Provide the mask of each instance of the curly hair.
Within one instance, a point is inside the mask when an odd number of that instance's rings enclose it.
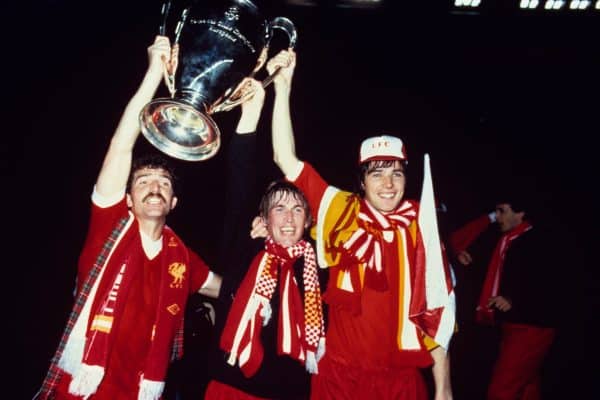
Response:
[[[132,166],[127,185],[126,191],[129,193],[132,185],[135,173],[140,170],[145,168],[156,169],[162,169],[169,175],[174,193],[175,191],[175,186],[177,179],[173,165],[164,157],[158,154],[149,154],[138,157],[133,160]]]

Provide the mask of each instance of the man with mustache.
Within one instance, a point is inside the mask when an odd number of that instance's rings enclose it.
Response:
[[[420,369],[433,365],[433,374],[436,386],[435,399],[452,399],[447,350],[454,328],[454,296],[449,267],[445,261],[438,238],[437,243],[438,261],[432,263],[428,253],[426,258],[424,235],[432,232],[421,229],[421,207],[417,202],[404,199],[407,158],[403,142],[397,137],[386,135],[370,137],[362,142],[358,158],[361,195],[340,190],[328,184],[309,163],[300,161],[295,154],[295,145],[289,105],[292,78],[296,60],[295,53],[290,49],[269,60],[267,70],[282,68],[274,81],[276,94],[272,122],[272,142],[275,162],[288,179],[305,193],[316,220],[315,236],[319,264],[329,270],[328,286],[323,299],[328,305],[327,331],[325,338],[325,354],[318,364],[318,374],[313,374],[311,382],[311,399],[343,399],[424,400],[428,398],[427,388]]]
[[[196,291],[211,297],[217,297],[222,279],[210,270],[200,257],[187,247],[166,223],[166,217],[177,204],[174,173],[162,157],[145,157],[132,162],[133,149],[140,132],[138,117],[142,109],[153,97],[164,75],[165,67],[171,68],[171,47],[168,38],[159,35],[148,49],[149,65],[140,86],[127,105],[112,138],[93,191],[90,222],[86,240],[78,262],[77,291],[73,310],[42,386],[36,398],[114,400],[122,399],[157,400],[162,396],[167,368],[172,358],[182,356],[183,316],[188,296]]]

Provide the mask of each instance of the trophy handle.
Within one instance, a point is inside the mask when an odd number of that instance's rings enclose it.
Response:
[[[171,6],[172,1],[170,0],[166,0],[165,2],[164,0],[161,9],[161,22],[159,28],[159,35],[161,36],[165,36],[166,34],[166,28],[167,20]]]
[[[242,81],[229,97],[225,99],[211,110],[210,113],[228,111],[244,102],[254,96],[255,92],[254,90],[245,90],[242,86]],[[289,43],[288,46],[289,49],[294,49],[297,41],[297,32],[295,26],[292,21],[285,17],[276,17],[268,24],[270,32],[274,29],[281,29],[287,34]],[[277,68],[274,72],[266,77],[262,82],[263,89],[272,83],[281,68]],[[271,34],[264,49],[265,57],[269,47]],[[264,62],[261,62],[261,68]],[[259,57],[263,57],[262,53]],[[253,73],[251,77],[255,74]]]
[[[270,23],[271,29],[280,29],[286,32],[289,41],[288,48],[294,49],[296,45],[297,39],[297,32],[295,26],[292,21],[287,18],[283,17],[275,17]],[[277,68],[274,72],[266,77],[262,82],[262,86],[265,88],[270,85],[278,73],[280,68]]]
[[[175,86],[175,75],[179,59],[179,40],[182,28],[185,24],[191,7],[187,7],[182,12],[180,19],[175,28],[175,37],[172,44],[172,48],[171,57],[163,72],[165,85],[166,85],[172,98],[174,98],[176,89]],[[159,27],[159,35],[166,36],[166,26],[171,6],[171,0],[167,0],[163,2],[161,9],[161,23]]]

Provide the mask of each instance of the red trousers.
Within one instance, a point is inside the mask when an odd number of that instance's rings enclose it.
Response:
[[[507,323],[502,324],[502,335],[498,357],[495,363],[491,381],[488,387],[487,400],[541,400],[540,370],[544,359],[555,337],[555,330],[551,328],[545,328],[527,325]]]
[[[362,400],[366,399],[389,400],[424,400],[428,399],[427,388],[422,373],[418,367],[389,370],[371,371],[362,369],[358,366],[351,366],[340,364],[328,358],[327,353],[319,363],[319,373],[311,376],[311,400]]]

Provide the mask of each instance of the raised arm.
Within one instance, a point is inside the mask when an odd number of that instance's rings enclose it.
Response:
[[[260,82],[250,78],[246,78],[242,85],[244,85],[242,90],[246,91],[247,90],[255,93],[252,97],[241,104],[242,113],[237,125],[236,130],[236,134],[246,134],[255,132],[260,118],[265,96],[265,91]]]
[[[466,266],[472,264],[472,257],[468,250],[469,246],[487,229],[490,224],[495,222],[496,216],[494,212],[492,212],[486,215],[483,215],[467,223],[450,234],[448,242],[450,249],[460,263]]]
[[[274,106],[272,120],[272,141],[274,161],[285,175],[291,175],[296,169],[299,161],[295,152],[295,144],[290,109],[290,99],[292,80],[296,62],[296,53],[292,50],[284,50],[271,59],[266,66],[270,74],[278,68],[281,68],[274,79],[275,95]]]
[[[247,234],[249,219],[256,211],[256,204],[250,200],[256,198],[257,162],[256,135],[248,135],[256,131],[265,98],[265,92],[260,82],[253,79],[247,78],[244,88],[255,91],[254,97],[241,104],[242,113],[236,128],[236,134],[232,138],[227,149],[226,168],[225,215],[220,244],[221,248],[219,258],[225,268],[237,263],[233,260],[238,256],[231,249],[244,244],[248,241]]]
[[[251,205],[250,201],[254,196],[256,181],[256,135],[252,135],[256,131],[264,103],[265,93],[261,83],[248,77],[242,86],[243,90],[249,90],[254,92],[253,96],[241,105],[241,115],[236,128],[236,134],[231,140],[227,149],[226,167],[227,177],[225,200],[225,214],[223,228],[219,242],[219,261],[224,280],[219,279],[214,285],[212,283],[200,290],[200,294],[207,294],[207,289],[210,289],[209,297],[216,297],[221,294],[228,297],[233,290],[232,286],[238,283],[238,275],[242,276],[245,269],[238,272],[240,256],[244,243],[248,241],[246,231],[249,221]]]
[[[139,115],[144,106],[152,99],[162,79],[166,63],[170,60],[171,47],[168,37],[157,36],[153,44],[148,47],[149,66],[138,89],[128,103],[124,111],[112,138],[96,182],[96,190],[98,194],[107,197],[114,195],[120,191],[124,191],[131,168],[133,149],[140,132]]]

